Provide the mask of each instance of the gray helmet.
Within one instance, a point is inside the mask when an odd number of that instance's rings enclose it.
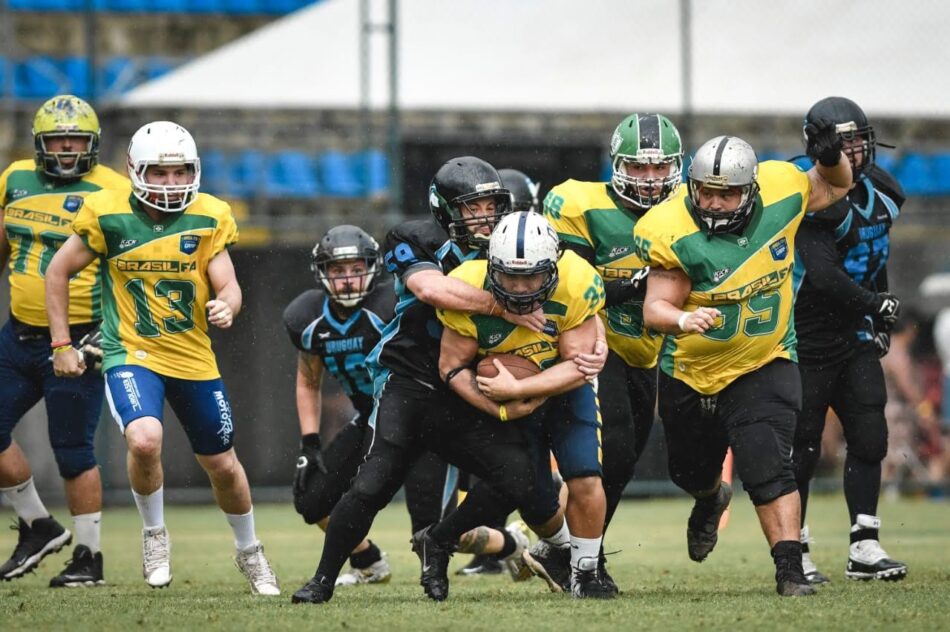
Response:
[[[532,181],[530,177],[521,171],[511,168],[498,169],[498,173],[501,178],[502,186],[511,192],[514,211],[530,211],[539,212],[538,195],[540,183]]]
[[[688,171],[688,189],[691,212],[701,227],[711,234],[732,232],[743,228],[749,220],[756,201],[759,189],[757,181],[758,160],[752,147],[745,141],[737,137],[719,136],[708,141],[699,148],[694,155]],[[741,199],[737,209],[729,211],[702,208],[699,202],[700,188],[723,189],[741,187]]]

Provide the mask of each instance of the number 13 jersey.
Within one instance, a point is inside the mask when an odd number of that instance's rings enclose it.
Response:
[[[769,161],[759,164],[758,178],[760,194],[749,222],[740,234],[709,234],[700,230],[689,209],[690,198],[667,201],[651,209],[636,225],[634,231],[635,249],[648,264],[660,268],[683,270],[691,278],[692,288],[683,309],[691,312],[701,306],[718,308],[722,315],[708,332],[666,336],[660,358],[660,369],[704,394],[716,394],[738,377],[762,367],[778,357],[797,361],[793,308],[794,237],[807,205],[810,187],[807,175],[791,163]]]
[[[237,242],[238,230],[228,204],[203,192],[184,212],[164,214],[156,223],[141,209],[138,200],[123,192],[101,191],[88,196],[72,225],[87,247],[100,257],[103,280],[103,371],[115,366],[128,364],[142,366],[164,376],[192,380],[208,380],[220,377],[210,342],[205,304],[210,300],[211,290],[207,272],[209,262],[225,248]]]

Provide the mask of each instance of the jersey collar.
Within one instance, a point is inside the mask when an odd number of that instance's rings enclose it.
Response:
[[[329,297],[325,297],[323,308],[323,314],[327,322],[341,335],[345,335],[358,319],[361,312],[361,308],[357,307],[349,317],[345,321],[341,322],[336,318],[330,305],[330,301]]]

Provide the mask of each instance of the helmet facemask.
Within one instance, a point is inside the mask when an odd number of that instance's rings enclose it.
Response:
[[[487,192],[476,192],[461,196],[449,201],[442,200],[434,190],[430,192],[440,198],[440,205],[447,211],[448,219],[448,233],[451,240],[457,244],[475,250],[482,250],[487,249],[491,233],[500,219],[511,212],[512,197],[507,189],[497,188]],[[469,204],[490,197],[496,205],[493,213],[483,214]],[[482,234],[478,229],[487,225],[490,234]]]
[[[129,177],[132,183],[133,195],[144,204],[166,213],[176,213],[184,211],[197,200],[201,176],[201,166],[194,140],[184,128],[172,122],[157,121],[145,125],[134,134],[129,144],[127,164]],[[183,166],[189,173],[191,181],[180,184],[156,184],[147,181],[149,167],[159,167],[176,170]]]
[[[35,146],[35,159],[36,163],[44,173],[50,177],[67,180],[80,178],[89,173],[98,163],[99,143],[98,134],[80,131],[65,131],[61,132],[49,132],[36,134],[34,138]],[[47,149],[47,139],[66,136],[86,139],[86,148],[82,151],[62,151],[54,152]],[[71,167],[65,167],[63,163],[68,160],[72,160]]]
[[[352,308],[358,306],[372,290],[377,271],[377,258],[360,257],[355,246],[335,249],[336,254],[328,258],[314,259],[311,264],[311,270],[314,274],[315,278],[323,287],[332,301],[346,308]],[[361,260],[365,265],[365,272],[358,274],[330,276],[330,267],[335,264]],[[350,282],[343,284],[344,288],[349,287],[352,291],[346,292],[338,291],[337,285],[341,280]],[[352,250],[352,252],[338,252],[344,250]]]
[[[702,207],[699,202],[699,193],[701,188],[724,190],[734,187],[726,184],[717,184],[710,181],[711,177],[704,183],[691,178],[688,182],[688,189],[691,209],[694,215],[702,223],[708,235],[728,233],[738,231],[745,227],[754,208],[759,191],[759,187],[756,180],[740,187],[740,202],[738,207],[731,211],[710,209]]]
[[[855,179],[875,161],[877,143],[873,127],[869,125],[860,128],[854,121],[836,125],[836,130],[844,143],[843,151],[848,158],[852,168],[853,178]]]
[[[660,150],[643,149],[637,155],[617,154],[614,159],[611,183],[614,190],[621,198],[642,209],[647,210],[667,199],[680,186],[682,173],[682,155],[666,156]],[[628,163],[641,165],[650,164],[658,165],[667,164],[671,165],[669,175],[659,178],[643,178],[629,175],[625,166]]]
[[[518,268],[507,266],[500,260],[496,258],[489,261],[490,289],[497,302],[507,311],[514,314],[528,314],[540,308],[551,296],[555,290],[558,282],[557,262],[545,260],[537,265],[529,268]],[[522,277],[539,275],[543,277],[537,290],[520,292],[508,290],[504,287],[505,275]]]
[[[558,277],[557,263],[562,253],[557,234],[542,215],[530,212],[518,212],[505,217],[496,228],[492,235],[488,251],[489,288],[496,301],[509,312],[517,314],[528,314],[540,308],[552,295],[557,287]],[[512,289],[505,288],[506,281],[520,286]]]

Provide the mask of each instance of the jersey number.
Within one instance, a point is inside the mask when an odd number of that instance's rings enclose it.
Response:
[[[748,337],[764,336],[773,333],[777,326],[781,297],[778,292],[768,292],[750,297],[747,304],[751,314],[743,319],[741,304],[726,304],[718,307],[722,315],[720,325],[702,334],[706,338],[718,341],[728,341],[738,333],[741,325],[744,335]]]
[[[162,325],[167,333],[174,334],[186,332],[194,328],[193,310],[196,293],[195,285],[192,281],[165,279],[157,281],[154,287],[154,294],[156,298],[167,300],[169,309],[180,314],[180,317],[172,316],[162,318]],[[143,279],[135,278],[128,281],[125,285],[126,290],[132,295],[136,313],[135,330],[141,337],[156,337],[161,335],[161,331],[153,317],[146,293]]]
[[[29,255],[35,241],[36,237],[30,228],[21,226],[6,225],[7,236],[9,241],[18,240],[17,254],[13,262],[12,271],[16,273],[26,273]],[[38,234],[39,241],[43,246],[39,259],[38,273],[40,277],[44,277],[49,264],[56,252],[69,236],[51,231],[43,231]]]
[[[350,394],[357,392],[370,395],[373,393],[373,382],[365,365],[365,354],[349,354],[342,357],[342,367],[337,357],[327,356],[323,360],[328,369]]]
[[[564,198],[550,191],[546,196],[543,202],[543,214],[555,220],[561,219],[561,210],[564,203]]]

